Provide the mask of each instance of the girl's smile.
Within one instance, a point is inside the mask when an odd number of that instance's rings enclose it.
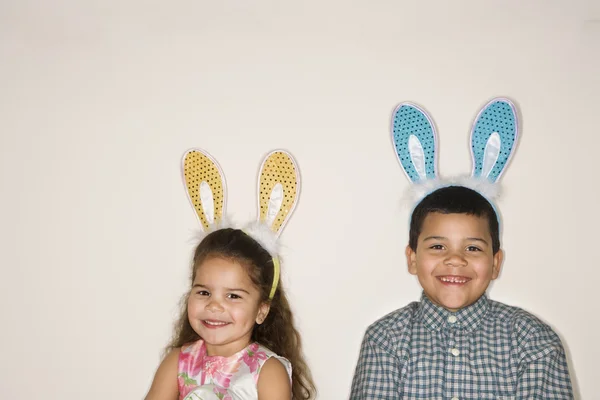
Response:
[[[262,303],[259,290],[253,283],[248,275],[246,267],[237,262],[221,257],[208,257],[198,267],[188,301],[188,317],[192,328],[205,342],[209,355],[218,355],[229,356],[246,347],[250,342],[253,329],[257,323],[262,323],[269,309],[269,305]]]

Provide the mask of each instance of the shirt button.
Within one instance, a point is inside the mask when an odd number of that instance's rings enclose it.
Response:
[[[454,348],[455,349],[451,349],[451,354],[455,356],[457,356],[461,353],[460,352],[458,349]]]
[[[457,317],[453,315],[452,315],[448,317],[448,322],[453,324],[456,323],[457,319]]]
[[[459,400],[459,398],[458,397],[454,397],[450,400]]]

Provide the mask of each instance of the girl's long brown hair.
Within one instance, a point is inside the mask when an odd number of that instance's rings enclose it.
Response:
[[[284,357],[292,363],[292,400],[311,399],[315,397],[316,391],[311,375],[301,350],[301,338],[295,327],[292,313],[283,287],[279,281],[274,297],[270,302],[270,310],[267,317],[263,323],[255,326],[252,335],[252,340],[268,348],[280,356]],[[240,230],[227,228],[215,231],[206,236],[195,250],[192,267],[190,288],[194,281],[197,269],[208,257],[221,257],[233,260],[244,266],[256,287],[260,289],[262,302],[269,302],[268,297],[272,287],[274,272],[273,260],[271,256],[260,244]],[[200,339],[199,335],[193,330],[189,322],[187,308],[189,295],[188,291],[182,302],[180,318],[176,326],[173,339],[166,350],[169,351]]]

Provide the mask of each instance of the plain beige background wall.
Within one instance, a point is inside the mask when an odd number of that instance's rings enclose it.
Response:
[[[363,332],[369,323],[419,297],[419,284],[406,271],[402,253],[407,240],[408,214],[400,200],[408,184],[394,156],[389,135],[390,113],[401,100],[420,103],[433,115],[440,133],[440,171],[445,175],[469,172],[468,131],[478,109],[492,97],[504,94],[517,102],[522,118],[522,136],[515,156],[502,181],[506,190],[500,204],[504,220],[503,246],[508,254],[501,277],[490,289],[491,298],[528,309],[555,327],[565,342],[576,387],[586,400],[596,397],[599,317],[596,301],[598,289],[598,128],[600,49],[600,8],[597,1],[279,1],[5,0],[0,3],[0,313],[0,398],[97,399],[135,399],[144,397],[170,334],[180,299],[187,287],[188,264],[197,223],[184,193],[178,162],[186,149],[197,146],[209,150],[224,167],[230,189],[229,211],[242,223],[255,216],[255,181],[259,161],[271,148],[287,148],[298,158],[304,185],[299,206],[284,233],[285,279],[321,399],[347,399]]]

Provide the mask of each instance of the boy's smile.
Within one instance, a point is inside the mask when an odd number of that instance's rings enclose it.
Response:
[[[490,282],[498,277],[502,261],[503,254],[501,250],[493,254],[488,222],[486,218],[465,214],[445,214],[434,212],[425,217],[415,252],[408,245],[406,252],[409,272],[417,277],[426,294],[431,301],[451,311],[455,311],[473,304],[484,294]]]

